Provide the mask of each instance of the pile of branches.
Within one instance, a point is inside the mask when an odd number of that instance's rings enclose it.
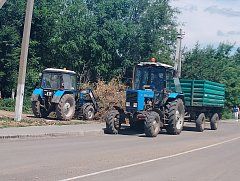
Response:
[[[109,82],[107,82],[100,80],[96,83],[92,84],[84,84],[82,88],[84,89],[85,88],[90,87],[92,88],[96,98],[99,106],[99,110],[95,117],[96,120],[103,120],[103,119],[105,115],[108,110],[113,108],[113,106],[118,106],[124,108],[125,106],[125,92],[126,86],[121,83],[118,79],[113,79]]]

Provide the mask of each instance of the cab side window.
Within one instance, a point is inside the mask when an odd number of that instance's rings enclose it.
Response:
[[[173,75],[173,71],[166,71],[166,86],[167,90],[173,90],[174,88]]]

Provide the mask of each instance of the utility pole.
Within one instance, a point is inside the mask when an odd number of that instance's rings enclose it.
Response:
[[[181,61],[182,57],[182,40],[184,35],[185,35],[182,31],[182,29],[180,29],[180,31],[177,37],[177,44],[175,57],[174,64],[174,68],[177,72],[177,75],[176,75],[179,79],[181,76],[181,69],[182,59]]]
[[[4,4],[6,1],[7,0],[0,0],[0,10]]]
[[[28,51],[30,35],[31,26],[32,16],[33,12],[34,0],[27,0],[27,4],[26,11],[24,27],[22,43],[21,48],[21,52],[19,68],[18,82],[17,89],[17,93],[15,109],[15,120],[20,122],[22,115],[23,99],[24,95],[25,81],[26,73],[27,59],[28,55]]]

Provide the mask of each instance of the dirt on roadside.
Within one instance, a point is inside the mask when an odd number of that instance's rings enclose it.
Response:
[[[83,124],[92,123],[89,121],[78,120],[64,121],[60,121],[55,119],[51,119],[35,118],[33,115],[29,114],[22,114],[22,120],[20,121],[15,121],[14,118],[14,112],[4,111],[5,110],[0,110],[0,128],[13,127],[20,127],[33,126],[37,126],[56,125],[70,125]]]

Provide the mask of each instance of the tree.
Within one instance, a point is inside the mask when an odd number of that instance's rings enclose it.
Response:
[[[29,52],[26,85],[26,93],[30,94],[33,87],[33,82],[37,81],[39,72],[48,67],[72,69],[81,75],[83,81],[96,81],[99,79],[109,80],[116,76],[123,76],[130,73],[134,64],[140,61],[148,60],[151,56],[155,56],[159,58],[161,62],[166,62],[170,60],[170,56],[173,51],[176,38],[176,23],[173,16],[178,12],[169,5],[169,0],[157,0],[153,1],[145,0],[78,0],[72,1],[66,0],[58,1],[36,0],[35,3],[32,24]],[[18,65],[25,10],[26,1],[8,0],[0,12],[1,23],[0,44],[1,48],[0,57],[0,63],[1,67],[0,72],[1,89],[6,97],[10,95],[11,89],[16,87],[16,80],[18,69]]]

